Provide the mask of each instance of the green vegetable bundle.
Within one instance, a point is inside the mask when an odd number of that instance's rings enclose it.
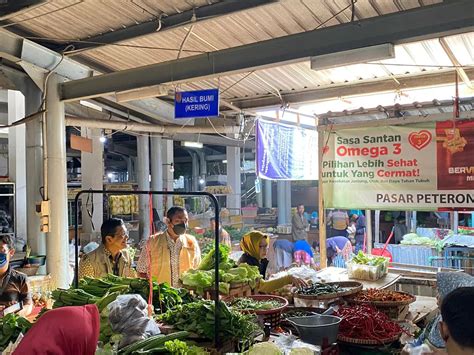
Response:
[[[105,277],[98,279],[86,277],[80,281],[79,288],[91,295],[101,297],[109,293],[118,292],[121,294],[139,294],[147,301],[149,293],[149,283],[147,279],[121,277],[110,274]],[[153,281],[153,306],[157,312],[165,311],[174,307],[184,302],[191,302],[192,298],[186,290],[172,288],[172,287],[165,283],[159,284]]]
[[[57,289],[52,292],[52,297],[55,301],[53,307],[53,308],[57,308],[65,306],[82,306],[88,304],[96,304],[100,312],[107,307],[107,305],[116,299],[120,294],[120,292],[116,292],[108,293],[102,297],[98,297],[90,294],[81,289]]]
[[[24,334],[31,328],[32,324],[25,318],[19,316],[13,313],[11,313],[6,315],[2,318],[0,318],[0,351],[2,351],[8,346],[10,342],[15,342],[17,339],[20,333]]]
[[[380,256],[369,255],[365,254],[361,251],[360,251],[350,260],[354,263],[358,264],[376,266],[386,263],[387,259],[387,258]]]
[[[167,324],[172,325],[177,329],[191,332],[208,339],[214,340],[214,317],[215,305],[214,301],[199,300],[199,301],[178,306],[173,310],[158,316],[159,320]],[[218,335],[222,340],[235,339],[246,341],[250,340],[259,328],[254,316],[248,314],[244,315],[237,311],[230,308],[224,303],[220,301],[218,305],[218,310],[217,312],[220,326]]]
[[[167,335],[166,336],[161,334],[149,337],[143,340],[134,343],[123,348],[119,352],[119,354],[129,355],[132,354],[145,354],[166,353],[167,350],[164,343],[178,339],[183,339],[187,337],[190,333],[182,331],[184,332],[178,332]]]
[[[258,281],[261,277],[258,267],[245,264],[242,264],[237,267],[226,270],[219,270],[219,292],[222,294],[228,294],[229,292],[231,283],[245,283],[249,284],[251,288],[255,288]],[[215,283],[215,270],[189,270],[181,275],[181,280],[184,286],[196,290],[197,293],[202,295],[206,289],[209,289],[213,287]]]

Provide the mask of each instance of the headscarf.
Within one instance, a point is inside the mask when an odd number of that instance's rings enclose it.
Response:
[[[100,327],[99,312],[96,305],[87,305],[83,306],[72,306],[59,308],[47,311],[32,327],[27,333],[12,355],[22,355],[26,354],[31,355],[51,354],[62,355],[94,355],[96,351]]]
[[[313,257],[313,252],[310,245],[309,244],[306,240],[299,240],[294,243],[294,250],[295,252],[299,251],[303,251],[307,253],[312,259]]]
[[[258,231],[252,231],[244,235],[240,243],[240,246],[243,252],[260,261],[261,260],[260,253],[260,244],[262,239],[266,239],[268,244],[269,240],[269,236]]]
[[[450,293],[456,289],[462,287],[474,287],[474,277],[471,276],[463,272],[439,272],[437,275],[437,287],[440,300],[441,301]],[[426,333],[427,341],[436,348],[445,348],[446,344],[442,338],[439,328],[439,323],[442,319],[440,314],[426,327]]]

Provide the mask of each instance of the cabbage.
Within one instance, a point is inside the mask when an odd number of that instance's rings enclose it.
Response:
[[[249,351],[248,354],[251,355],[282,355],[284,354],[277,345],[267,342],[262,342],[264,343],[259,343],[254,345]]]
[[[211,270],[214,268],[215,264],[215,248],[214,248],[210,251],[204,256],[198,268],[200,270]],[[219,256],[220,262],[221,264],[226,263],[228,262],[229,258],[230,248],[224,245],[219,245]]]

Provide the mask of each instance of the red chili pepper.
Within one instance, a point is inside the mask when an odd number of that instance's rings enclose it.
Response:
[[[392,338],[399,335],[404,330],[397,324],[390,320],[388,316],[372,307],[367,305],[358,305],[354,306],[343,306],[339,308],[335,315],[342,318],[339,329],[340,334],[346,337],[355,339],[376,340],[382,343],[384,339]]]

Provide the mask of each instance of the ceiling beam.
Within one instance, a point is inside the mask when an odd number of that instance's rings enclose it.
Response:
[[[170,61],[79,80],[61,83],[61,100],[72,100],[100,96],[118,91],[123,91],[172,82],[176,83],[201,78],[252,70],[293,63],[308,59],[312,56],[334,53],[386,43],[397,44],[472,31],[474,27],[474,0],[456,0],[396,13],[364,19],[355,23],[348,23],[282,37],[264,41]]]
[[[346,97],[363,95],[378,92],[388,92],[396,90],[412,89],[433,86],[449,85],[455,82],[455,70],[449,70],[441,72],[437,71],[429,74],[425,73],[413,76],[397,77],[398,84],[391,78],[373,81],[365,81],[361,83],[354,83],[339,85],[335,85],[328,87],[302,91],[281,94],[283,102],[287,104],[307,103],[325,100],[335,99],[341,97]],[[282,105],[282,101],[273,95],[251,98],[232,101],[233,105],[243,110],[259,108],[280,108]],[[474,76],[474,68],[472,69],[466,69],[465,71],[468,76]]]
[[[31,8],[45,2],[45,0],[4,0],[0,2],[0,18],[8,17],[23,10]]]
[[[225,0],[219,2],[185,11],[168,16],[154,19],[151,21],[141,23],[128,27],[115,30],[87,38],[74,42],[58,45],[51,49],[59,51],[64,50],[67,46],[72,45],[77,54],[92,49],[105,45],[134,39],[157,32],[163,32],[184,25],[211,19],[220,16],[228,15],[236,12],[276,2],[276,0]]]

